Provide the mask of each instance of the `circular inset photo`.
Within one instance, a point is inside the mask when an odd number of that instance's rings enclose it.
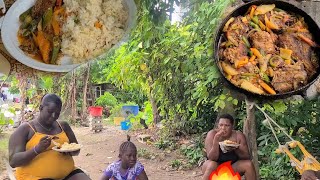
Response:
[[[80,65],[87,62],[99,59],[103,59],[111,49],[116,48],[128,39],[129,34],[136,21],[137,8],[133,0],[92,0],[88,1],[76,0],[70,0],[66,1],[60,0],[17,0],[10,8],[6,14],[3,21],[1,33],[3,42],[9,53],[16,59],[27,66],[44,71],[55,72],[67,72]]]

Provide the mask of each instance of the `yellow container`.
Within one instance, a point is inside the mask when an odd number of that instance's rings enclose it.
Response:
[[[120,126],[120,123],[126,119],[123,117],[115,117],[113,118],[114,120],[114,124],[118,126]]]

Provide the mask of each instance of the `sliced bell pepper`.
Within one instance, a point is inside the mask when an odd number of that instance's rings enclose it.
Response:
[[[291,63],[291,59],[286,59],[285,62],[285,64],[290,65]]]
[[[252,21],[251,20],[249,24],[253,27],[253,28],[257,30],[261,30],[259,26]]]
[[[269,20],[267,16],[265,14],[265,21],[266,27],[270,28],[268,29],[273,29],[278,30],[279,28],[277,24],[273,23],[271,19]]]
[[[259,73],[259,74],[262,80],[268,83],[270,82],[270,79],[266,73],[262,72]]]
[[[262,30],[266,30],[266,26],[262,23],[263,22],[259,20],[259,25]]]
[[[51,59],[50,64],[56,64],[56,63],[60,49],[60,40],[58,36],[55,36],[53,39],[53,47]]]
[[[22,22],[24,22],[25,18],[29,15],[31,14],[32,10],[33,7],[30,8],[24,12],[19,16],[19,20]]]
[[[50,24],[51,24],[51,23],[53,16],[53,12],[52,8],[49,8],[44,14],[42,18],[43,19],[42,23],[42,27],[45,28]]]
[[[268,27],[266,25],[266,31],[270,33],[271,35],[272,31],[269,27]]]
[[[255,24],[259,24],[259,21],[258,16],[254,16],[252,19],[252,20]]]
[[[254,5],[252,7],[251,5],[250,16],[251,20],[252,19],[254,15],[255,10],[257,7],[258,6]]]
[[[260,59],[261,58],[263,57],[259,51],[258,49],[254,48],[250,48],[250,49],[256,57]]]
[[[242,36],[242,40],[249,49],[251,46],[248,40],[245,36]]]
[[[281,58],[282,59],[280,56],[276,55],[272,57],[269,59],[269,64],[273,67],[277,67],[281,62],[280,61],[276,61],[276,62],[274,61],[278,58]]]
[[[256,57],[254,54],[252,57],[251,55],[251,59],[250,57],[249,62],[255,62],[253,61],[257,58]]]
[[[243,23],[247,24],[248,22],[248,21],[247,17],[242,17],[241,19]]]
[[[291,56],[293,51],[289,49],[281,48],[280,49],[280,57],[287,60],[291,59]]]

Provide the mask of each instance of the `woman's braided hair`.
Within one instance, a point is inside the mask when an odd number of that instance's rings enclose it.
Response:
[[[128,134],[127,137],[127,141],[122,143],[120,146],[120,148],[119,153],[122,154],[129,148],[131,148],[135,150],[137,150],[137,149],[134,143],[131,142],[130,139],[131,138]]]

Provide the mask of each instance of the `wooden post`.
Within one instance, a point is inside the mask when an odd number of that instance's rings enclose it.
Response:
[[[85,70],[85,79],[83,89],[83,95],[82,112],[82,124],[86,126],[89,125],[88,121],[87,104],[87,91],[88,85],[90,74],[90,63],[88,63]]]
[[[254,103],[253,101],[246,98],[245,103],[246,101],[246,107],[247,117],[245,121],[244,122],[243,131],[247,139],[248,144],[250,152],[252,156],[252,160],[256,171],[257,179],[259,179],[259,167],[258,160],[257,139],[256,127],[255,116],[255,112]]]
[[[21,106],[20,115],[20,122],[24,122],[25,120],[25,116],[24,118],[25,112],[25,110],[26,106],[25,101],[27,94],[26,89],[28,80],[26,76],[23,76],[22,74],[18,76],[19,85],[20,95],[21,95],[20,102]]]

